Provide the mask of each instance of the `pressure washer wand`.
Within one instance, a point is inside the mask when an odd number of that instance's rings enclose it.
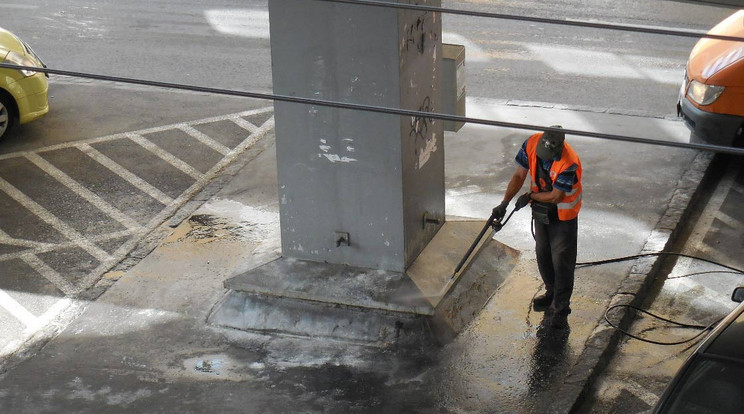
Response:
[[[466,253],[457,266],[454,272],[452,277],[454,278],[468,259],[479,243],[484,235],[488,230],[490,226],[497,232],[501,230],[515,212],[520,209],[515,207],[512,211],[503,222],[495,220],[496,214],[493,212],[479,234],[474,241]]]

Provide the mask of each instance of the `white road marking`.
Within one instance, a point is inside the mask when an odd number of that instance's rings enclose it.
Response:
[[[253,134],[257,132],[259,128],[252,124],[242,118],[232,118],[234,119],[230,119],[237,125]]]
[[[272,106],[239,113],[209,118],[191,122],[145,129],[129,133],[122,133],[80,141],[60,144],[33,151],[25,151],[0,155],[0,160],[22,157],[26,158],[71,190],[126,227],[128,230],[88,237],[83,236],[6,181],[0,177],[0,189],[42,220],[61,233],[68,240],[60,243],[46,243],[14,238],[0,230],[0,244],[27,248],[22,251],[0,255],[0,262],[19,258],[52,283],[66,295],[72,296],[83,291],[96,282],[101,275],[128,254],[139,242],[137,237],[158,226],[175,212],[181,205],[200,191],[213,176],[259,140],[274,127],[273,117],[258,128],[241,117],[273,112]],[[166,206],[144,226],[139,226],[136,222],[54,166],[38,154],[68,148],[76,148],[123,179]],[[91,146],[93,144],[126,138],[130,139],[182,171],[195,178],[196,182],[178,197],[173,199]],[[213,166],[206,174],[202,174],[188,164],[146,139],[144,135],[178,128],[223,155],[223,159]],[[41,253],[76,247],[82,248],[101,262],[79,285],[75,286],[37,256]],[[73,302],[67,298],[58,301],[41,316],[37,318],[6,293],[0,290],[0,306],[6,309],[27,326],[24,335],[48,323]],[[249,136],[233,150],[194,128],[193,126],[230,120],[250,132]],[[124,237],[129,237],[115,252],[110,255],[94,244]]]
[[[25,157],[56,180],[63,184],[68,188],[106,214],[121,224],[128,229],[135,229],[139,228],[138,223],[83,186],[40,156],[36,153],[27,153]]]
[[[0,289],[0,305],[25,325],[29,327],[35,326],[37,319],[35,316],[4,291]]]
[[[21,151],[4,154],[0,154],[0,160],[15,158],[20,156],[24,156],[27,152],[47,152],[76,147],[86,144],[90,145],[92,144],[106,142],[119,139],[126,138],[127,133],[117,133],[111,135],[83,140],[67,142],[45,147],[32,151]],[[273,111],[273,107],[266,107],[257,109],[231,114],[212,117],[186,123],[186,125],[193,126],[231,120],[238,118],[271,112]],[[171,130],[177,128],[185,123],[174,124],[149,128],[130,132],[134,134],[144,135]],[[254,131],[259,129],[249,123]]]
[[[103,261],[109,258],[109,254],[96,246],[74,229],[55,216],[50,212],[17,189],[1,177],[0,180],[0,189],[27,209],[58,231],[69,240],[77,242],[79,246],[98,260]]]
[[[183,124],[178,126],[178,130],[179,129],[206,145],[223,155],[228,154],[231,150],[226,146],[216,141],[207,135],[190,126],[191,125]]]
[[[167,205],[174,200],[161,191],[140,178],[86,143],[78,145],[78,148],[99,163],[123,179],[162,204]]]
[[[13,253],[0,254],[0,262],[22,257],[25,254],[32,254],[36,255],[52,251],[77,247],[78,243],[75,241],[68,241],[54,244],[50,243],[39,243],[34,246],[29,246],[31,250]],[[94,243],[106,242],[114,239],[132,236],[143,233],[144,229],[141,228],[137,230],[128,230],[90,237],[88,237],[88,240]]]
[[[176,199],[172,203],[168,205],[145,226],[147,228],[154,228],[158,226],[165,220],[172,216],[182,204],[191,198],[200,191],[208,181],[212,179],[217,172],[223,169],[241,154],[253,145],[274,127],[274,121],[273,117],[268,120],[258,129],[256,133],[252,134],[207,172],[204,177],[193,184]],[[102,263],[99,267],[89,274],[87,278],[81,283],[81,286],[87,286],[95,282],[98,276],[116,262],[125,256],[129,251],[135,247],[138,241],[136,238],[132,238],[121,246],[112,256],[110,263]]]
[[[44,326],[49,323],[55,318],[64,310],[74,303],[73,299],[67,298],[63,298],[58,301],[53,305],[43,314],[36,319],[36,328]]]
[[[8,234],[1,230],[0,231],[0,244],[29,248],[49,248],[47,247],[55,248],[58,244],[46,243],[38,242],[29,240],[12,238]]]
[[[76,290],[72,283],[65,279],[56,271],[40,259],[34,254],[26,253],[21,255],[22,260],[37,272],[53,284],[62,292],[67,296],[72,295],[76,292]]]
[[[202,174],[187,163],[160,147],[145,138],[141,135],[132,133],[128,133],[127,137],[136,143],[160,158],[196,180],[200,180],[202,178]]]
[[[37,9],[40,7],[36,5],[16,4],[0,4],[0,8],[11,9],[23,9],[32,10]]]
[[[624,388],[640,399],[645,403],[652,407],[658,402],[659,396],[647,390],[647,388],[630,379],[627,379],[624,384]]]

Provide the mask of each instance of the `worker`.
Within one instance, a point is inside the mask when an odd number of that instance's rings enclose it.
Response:
[[[573,290],[577,251],[578,217],[582,202],[582,188],[581,184],[582,168],[579,157],[570,145],[565,142],[565,135],[560,125],[554,125],[542,132],[532,135],[523,144],[515,159],[518,165],[507,187],[502,203],[493,209],[493,216],[497,222],[504,217],[508,204],[521,189],[528,173],[531,179],[530,191],[517,198],[515,209],[531,204],[538,269],[545,286],[545,293],[533,298],[533,306],[536,311],[549,311],[546,319],[551,327],[559,329],[568,329],[568,316],[571,312],[570,301]]]

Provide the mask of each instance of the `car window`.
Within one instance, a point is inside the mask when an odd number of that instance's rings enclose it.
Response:
[[[693,362],[670,397],[671,404],[665,404],[664,413],[692,414],[740,414],[744,408],[744,365],[727,361],[715,360],[702,357]]]

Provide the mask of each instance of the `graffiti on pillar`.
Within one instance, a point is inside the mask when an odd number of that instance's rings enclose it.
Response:
[[[414,139],[416,164],[417,169],[423,167],[430,157],[432,153],[436,151],[436,134],[433,128],[434,119],[420,115],[411,117],[409,135]],[[433,112],[431,100],[427,95],[418,109],[419,112]]]
[[[402,92],[401,107],[409,109],[415,109],[420,112],[429,113],[437,112],[439,105],[437,62],[441,32],[441,24],[439,13],[432,12],[406,11],[401,13],[399,49]],[[412,145],[413,164],[416,169],[421,169],[436,153],[438,146],[437,139],[441,134],[441,125],[435,119],[425,115],[410,117],[410,122],[404,121],[402,127],[404,136],[412,141],[407,145]],[[416,4],[430,4],[439,5],[439,1],[419,0],[408,0],[407,3]]]
[[[428,41],[435,42],[439,37],[436,32],[432,30],[429,26],[432,22],[436,23],[436,13],[425,12],[419,16],[414,23],[405,25],[402,41],[402,51],[408,52],[412,50],[417,51],[420,56],[424,54],[428,45]]]
[[[416,23],[407,27],[405,35],[405,50],[407,51],[413,48],[419,52],[419,54],[423,54],[425,50],[426,40],[426,19],[428,12],[418,17]]]

